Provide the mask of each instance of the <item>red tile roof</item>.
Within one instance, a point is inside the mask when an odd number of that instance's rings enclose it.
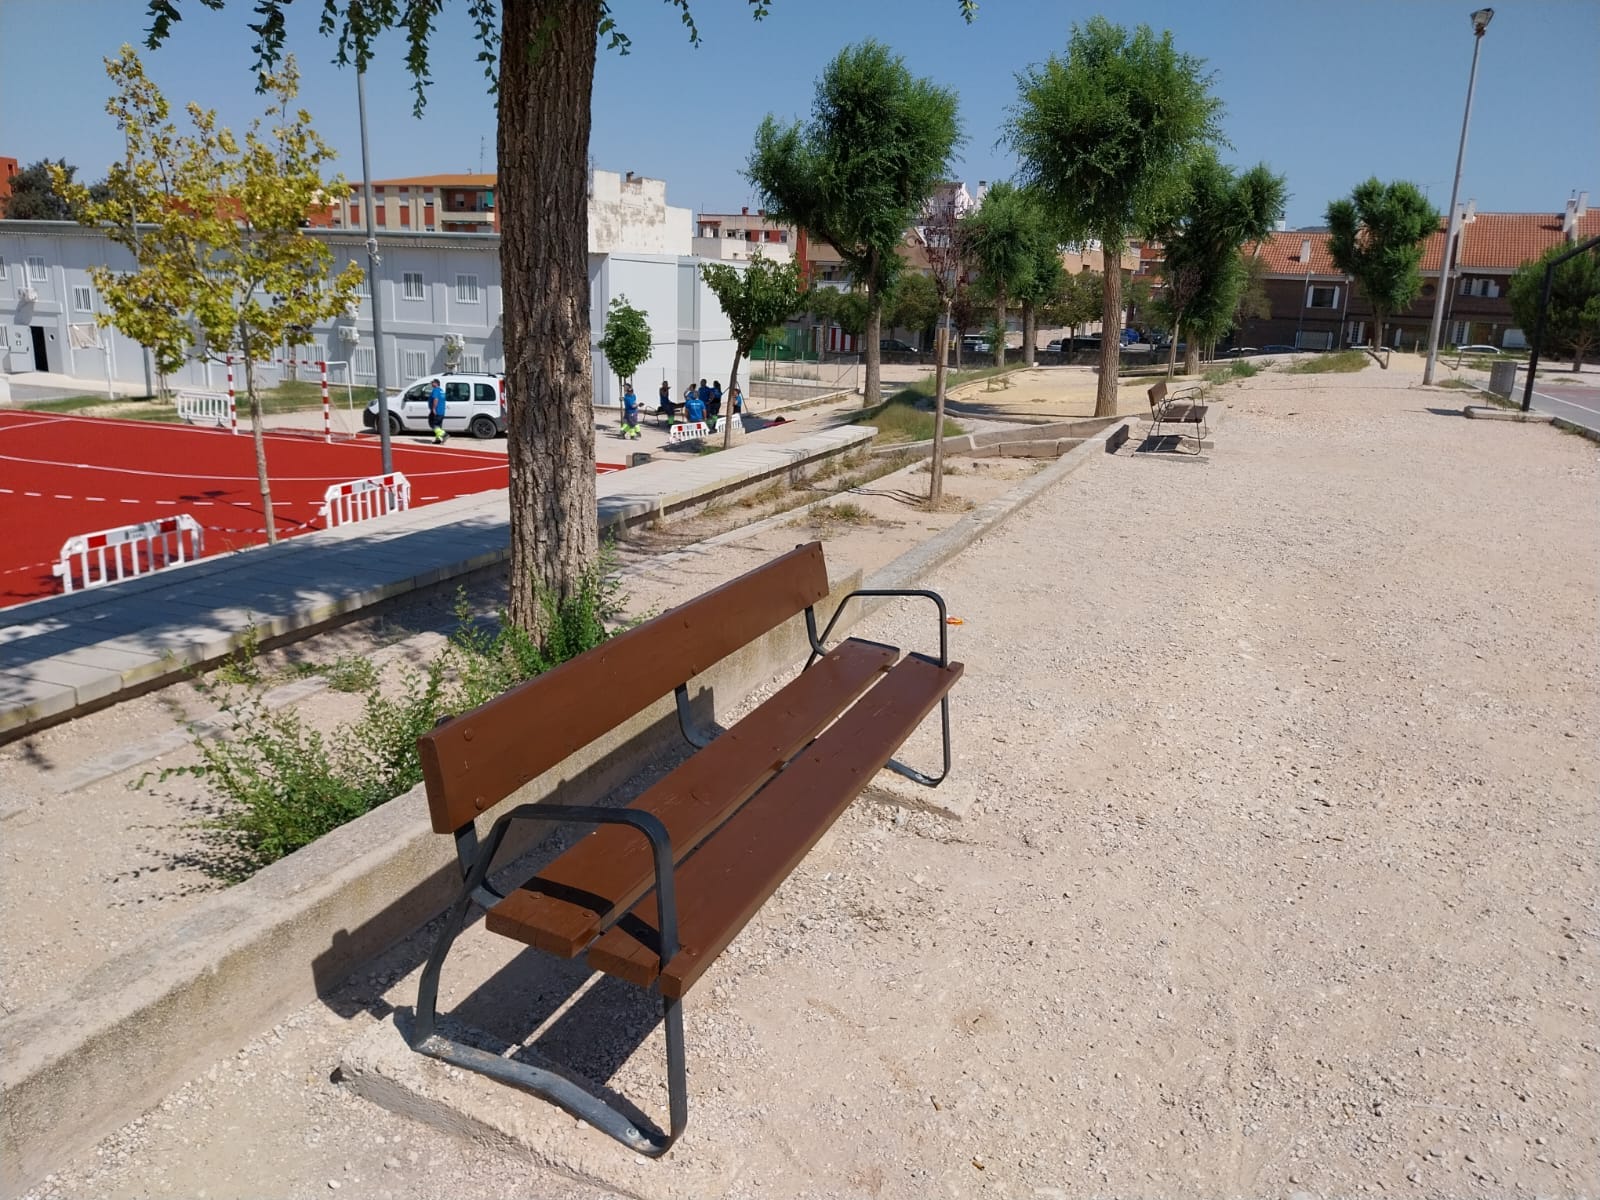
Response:
[[[496,185],[496,174],[440,174],[372,180],[374,187],[386,187],[401,186],[493,189]],[[355,180],[353,185],[359,189],[360,181]]]
[[[1462,269],[1512,271],[1525,262],[1536,259],[1551,247],[1563,241],[1562,214],[1518,213],[1478,213],[1474,221],[1464,226],[1460,243],[1459,258]],[[1440,268],[1446,224],[1441,220],[1440,232],[1430,238],[1424,250],[1420,269],[1425,273],[1437,273]],[[1600,235],[1600,210],[1591,209],[1577,221],[1576,243]]]
[[[1459,267],[1464,270],[1509,272],[1564,240],[1561,213],[1479,213],[1463,231]],[[1309,266],[1312,277],[1341,275],[1328,252],[1329,235],[1325,232],[1282,231],[1273,233],[1259,248],[1269,275],[1303,277]],[[1420,267],[1423,274],[1438,274],[1447,224],[1441,219],[1439,230],[1425,244]],[[1600,209],[1591,209],[1577,221],[1576,242],[1600,235]],[[1302,246],[1310,242],[1309,259],[1301,261]],[[1244,246],[1246,256],[1258,253],[1255,244]]]

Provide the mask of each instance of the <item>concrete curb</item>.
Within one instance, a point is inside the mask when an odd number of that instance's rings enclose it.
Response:
[[[157,929],[149,939],[24,1012],[0,1019],[0,1083],[7,1109],[0,1133],[0,1188],[11,1196],[143,1110],[151,1100],[202,1070],[225,1047],[236,1045],[284,1013],[337,986],[360,964],[412,933],[448,905],[457,885],[450,840],[432,834],[420,786],[224,892],[202,911]],[[990,501],[862,582],[858,572],[836,581],[825,612],[854,587],[910,587],[1097,456],[1113,425],[1005,495]],[[671,696],[527,786],[524,798],[535,799],[560,786],[573,804],[596,801],[630,777],[644,757],[661,752],[678,739]],[[722,711],[765,680],[800,661],[807,643],[799,617],[708,673],[696,701]],[[843,633],[887,600],[845,613],[836,632]]]
[[[1595,429],[1561,417],[1551,417],[1551,425],[1564,432],[1573,433],[1592,441],[1600,443],[1600,429]]]
[[[1492,420],[1519,423],[1535,423],[1554,424],[1561,419],[1535,411],[1524,412],[1519,409],[1509,409],[1498,406],[1478,405],[1468,405],[1463,408],[1463,415],[1471,419]]]

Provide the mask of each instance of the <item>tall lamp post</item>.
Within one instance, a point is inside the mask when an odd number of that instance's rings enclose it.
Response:
[[[1474,48],[1455,172],[1449,204],[1449,217],[1431,326],[1429,345],[1423,380],[1424,384],[1433,384],[1437,362],[1446,297],[1455,246],[1460,226],[1460,216],[1457,203],[1475,86],[1476,75],[1482,38],[1494,14],[1493,8],[1482,8],[1471,13],[1474,36]]]

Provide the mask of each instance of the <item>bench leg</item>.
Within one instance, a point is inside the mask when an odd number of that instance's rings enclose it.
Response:
[[[887,769],[891,770],[917,783],[930,787],[936,787],[947,777],[951,769],[951,748],[949,699],[948,694],[941,700],[942,769],[937,776],[930,776],[895,759],[890,759],[886,765]]]
[[[497,821],[466,878],[461,892],[448,911],[421,977],[410,1045],[414,1051],[489,1077],[545,1099],[644,1156],[659,1157],[680,1137],[687,1124],[686,1056],[681,1000],[663,998],[669,1101],[669,1129],[665,1135],[559,1073],[533,1064],[521,1063],[445,1037],[437,1031],[437,989],[444,961],[463,928],[475,896],[482,896],[488,870],[513,820],[566,820],[591,824],[632,824],[649,838],[655,855],[664,964],[677,950],[676,917],[670,844],[665,829],[653,815],[625,809],[612,810],[537,804],[521,806]]]

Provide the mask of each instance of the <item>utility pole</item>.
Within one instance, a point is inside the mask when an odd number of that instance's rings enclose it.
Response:
[[[368,268],[367,272],[372,313],[376,384],[378,406],[377,415],[382,473],[388,475],[393,471],[390,422],[386,384],[380,285],[377,271],[381,261],[377,248],[373,191],[370,166],[364,84],[364,71],[357,67],[357,82]]]
[[[1423,379],[1423,384],[1433,384],[1452,260],[1460,222],[1457,203],[1475,86],[1476,75],[1482,38],[1494,14],[1492,7],[1475,10],[1471,15],[1474,32],[1474,45],[1468,88],[1449,207],[1449,217],[1446,237],[1441,257],[1441,267],[1430,331],[1429,346]]]

